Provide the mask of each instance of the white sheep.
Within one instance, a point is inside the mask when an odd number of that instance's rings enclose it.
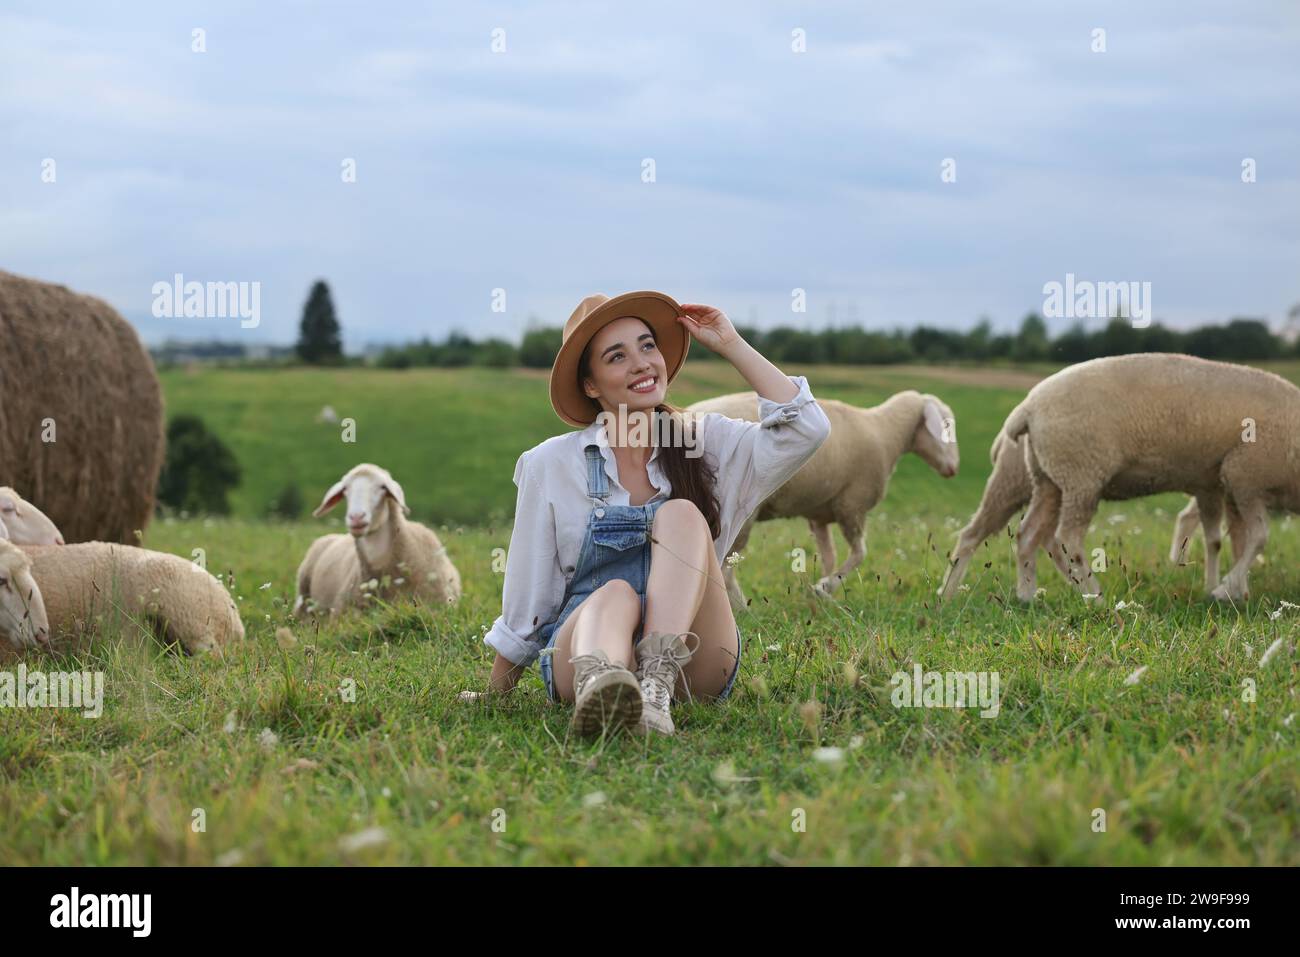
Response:
[[[176,555],[108,542],[89,542],[59,545],[25,545],[18,547],[30,560],[30,574],[42,596],[51,643],[74,642],[100,623],[133,621],[151,627],[165,644],[178,643],[187,653],[217,652],[228,643],[244,638],[245,631],[233,598],[222,584],[200,567]],[[9,630],[4,635],[13,645],[16,636]]]
[[[908,451],[916,454],[942,476],[951,477],[957,473],[959,456],[954,417],[949,407],[935,396],[909,390],[896,394],[877,407],[861,408],[835,400],[818,400],[832,425],[830,437],[784,485],[764,501],[742,527],[728,551],[743,551],[755,522],[795,516],[807,518],[817,546],[824,575],[816,585],[819,594],[830,595],[865,558],[865,522],[867,513],[883,498],[899,458]],[[758,421],[758,400],[755,392],[737,393],[695,403],[687,410],[701,414],[712,412],[750,421]],[[730,563],[723,570],[733,610],[740,611],[748,604]],[[851,549],[847,560],[839,567],[830,524],[838,523]]]
[[[32,560],[19,548],[6,540],[0,540],[0,658],[10,657],[13,652],[49,643],[49,625],[42,595],[32,573]]]
[[[0,486],[0,539],[7,539],[17,544],[64,544],[64,539],[55,524],[39,509],[25,500],[12,487]]]
[[[1021,442],[1009,439],[1001,430],[995,438],[990,451],[993,469],[986,483],[979,507],[968,523],[958,534],[943,584],[939,590],[940,600],[948,600],[955,594],[978,547],[986,540],[1006,527],[1016,513],[1028,505],[1032,494],[1032,486]],[[1170,557],[1173,562],[1182,563],[1186,545],[1200,520],[1200,514],[1194,497],[1176,518]],[[1068,579],[1070,572],[1059,543],[1054,536],[1044,549]]]
[[[313,515],[320,516],[346,498],[346,520],[350,534],[323,535],[311,544],[298,570],[295,615],[311,604],[336,614],[347,606],[360,604],[365,594],[387,599],[405,594],[430,605],[455,603],[461,595],[461,578],[437,535],[424,525],[404,518],[409,512],[402,488],[386,469],[365,462],[354,467],[329,489]]]
[[[1100,588],[1083,552],[1083,540],[1100,498],[1127,499],[1167,491],[1185,491],[1196,498],[1206,541],[1206,585],[1214,599],[1241,600],[1247,593],[1249,567],[1268,540],[1268,508],[1300,511],[1300,389],[1280,376],[1258,369],[1175,354],[1141,354],[1097,359],[1066,368],[1037,384],[1002,427],[1009,439],[1028,435],[1025,456],[1034,491],[1017,539],[1018,596],[1028,602],[1036,595],[1035,552],[1055,537],[1061,544],[1070,578],[1084,595],[1099,594]],[[1223,582],[1218,582],[1218,561],[1225,510],[1238,555]]]

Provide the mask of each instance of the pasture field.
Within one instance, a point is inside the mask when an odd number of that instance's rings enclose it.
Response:
[[[1244,606],[1215,606],[1202,596],[1199,539],[1181,568],[1166,557],[1179,495],[1103,505],[1087,545],[1107,550],[1103,600],[1085,605],[1043,558],[1038,604],[1019,607],[1007,537],[986,544],[954,603],[935,606],[947,548],[980,499],[993,434],[1041,369],[804,368],[816,395],[869,405],[904,387],[934,391],[954,408],[962,451],[961,474],[945,482],[912,456],[901,463],[886,499],[868,520],[868,559],[832,602],[813,598],[809,587],[821,574],[806,524],[787,520],[760,526],[738,571],[753,604],[740,620],[746,646],[732,701],[676,708],[677,737],[583,742],[567,736],[568,710],[547,704],[536,668],[501,702],[462,704],[458,691],[483,687],[492,659],[480,636],[500,611],[501,576],[492,571],[493,550],[508,545],[517,454],[563,427],[548,407],[544,374],[494,370],[168,371],[163,377],[169,413],[196,412],[233,448],[245,471],[231,518],[155,519],[144,544],[186,556],[203,547],[211,571],[232,574],[249,639],[220,658],[182,659],[119,622],[78,654],[26,660],[28,668],[105,672],[104,712],[96,719],[68,710],[0,709],[0,864],[1090,864],[1300,864],[1300,666],[1296,653],[1300,597],[1300,520],[1279,518]],[[262,518],[265,503],[288,481],[299,482],[310,507],[345,469],[365,459],[386,465],[404,485],[415,515],[436,524],[466,584],[462,603],[449,610],[383,606],[321,626],[289,622],[296,564],[315,535],[339,529],[338,519],[279,523]],[[893,707],[890,676],[920,664],[925,671],[997,672],[1001,711]],[[743,385],[727,364],[688,363],[671,396],[682,404]],[[313,418],[325,403],[358,422],[355,445]],[[807,570],[791,571],[794,547],[808,551]]]

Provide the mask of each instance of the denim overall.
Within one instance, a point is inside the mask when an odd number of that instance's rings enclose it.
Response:
[[[587,470],[587,492],[594,504],[589,514],[586,532],[574,572],[567,586],[558,618],[540,627],[538,634],[543,646],[539,666],[549,699],[556,700],[551,659],[556,633],[567,618],[585,598],[608,582],[621,579],[627,581],[640,596],[641,604],[640,620],[633,635],[633,645],[640,641],[642,634],[651,551],[649,536],[655,513],[667,499],[657,498],[641,506],[608,504],[609,492],[603,460],[598,445],[591,444],[585,447]],[[719,699],[729,697],[739,669],[738,661]],[[741,634],[737,625],[738,651]]]

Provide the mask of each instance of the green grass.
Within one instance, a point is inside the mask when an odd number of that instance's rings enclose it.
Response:
[[[213,571],[232,570],[249,639],[222,658],[185,660],[129,634],[101,638],[75,657],[28,660],[28,666],[106,672],[105,712],[98,720],[55,710],[0,710],[0,864],[414,863],[1081,864],[1300,864],[1297,657],[1300,611],[1269,618],[1282,600],[1297,601],[1297,521],[1279,519],[1245,607],[1215,607],[1201,598],[1198,544],[1189,567],[1172,567],[1165,558],[1177,495],[1103,506],[1088,544],[1108,551],[1104,602],[1085,606],[1044,559],[1038,573],[1047,594],[1031,609],[1017,606],[1007,540],[989,542],[956,602],[939,609],[932,600],[954,532],[975,507],[988,471],[987,444],[1022,391],[928,381],[904,370],[806,370],[816,394],[868,404],[908,384],[938,392],[955,408],[964,456],[962,475],[946,483],[912,457],[902,463],[887,498],[868,521],[868,559],[834,603],[810,597],[819,569],[791,572],[789,549],[816,550],[803,522],[761,525],[739,570],[753,605],[739,621],[747,644],[734,699],[724,705],[679,707],[677,738],[583,742],[568,737],[566,709],[548,704],[535,668],[505,701],[461,704],[457,691],[482,687],[492,659],[480,636],[499,612],[501,577],[492,571],[492,549],[508,544],[508,522],[475,521],[485,502],[507,514],[513,506],[512,464],[519,451],[555,431],[542,377],[493,372],[206,373],[165,379],[170,409],[200,409],[245,463],[246,485],[234,519],[155,521],[145,544],[184,555],[201,546]],[[417,508],[448,523],[440,532],[466,584],[460,605],[434,614],[403,606],[376,609],[319,629],[293,623],[293,644],[277,643],[301,553],[327,522],[262,523],[256,503],[291,475],[320,492],[346,467],[368,457],[391,467]],[[890,676],[919,662],[927,670],[998,671],[1001,714],[986,720],[973,710],[897,709],[890,704]],[[356,401],[360,442],[337,448],[308,428],[319,406]],[[675,401],[740,387],[732,370],[701,364]],[[354,850],[341,838],[382,827],[385,840]],[[840,765],[818,762],[817,747],[843,748]],[[1284,643],[1263,669],[1259,657],[1279,637]],[[1106,810],[1106,832],[1093,832],[1094,808]],[[191,827],[194,809],[204,810],[206,831]],[[1244,680],[1254,680],[1257,699],[1244,701]],[[801,808],[807,830],[791,829]]]

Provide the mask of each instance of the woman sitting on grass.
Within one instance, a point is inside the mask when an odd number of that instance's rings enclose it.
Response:
[[[736,533],[753,511],[807,461],[830,433],[830,423],[802,377],[788,377],[744,340],[722,310],[701,304],[680,305],[660,292],[634,292],[611,298],[596,294],[583,300],[567,322],[550,377],[550,400],[562,420],[581,429],[548,439],[519,457],[514,474],[518,495],[503,591],[503,610],[483,640],[497,652],[489,686],[495,692],[511,691],[525,667],[538,657],[548,696],[575,704],[572,726],[579,734],[603,733],[621,726],[672,734],[670,703],[676,698],[726,699],[737,676],[742,643],[720,569]],[[710,413],[693,421],[666,400],[666,389],[682,367],[692,337],[730,362],[760,395],[760,423]]]

